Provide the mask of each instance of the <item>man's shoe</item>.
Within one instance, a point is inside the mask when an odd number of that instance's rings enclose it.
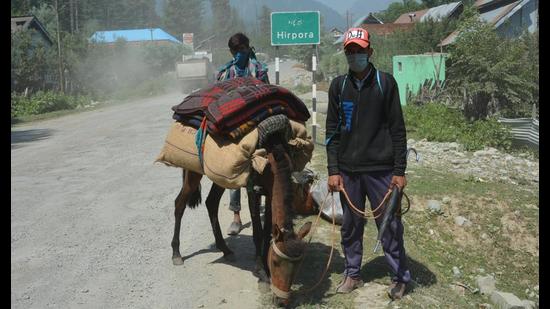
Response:
[[[360,279],[354,279],[350,277],[345,277],[342,283],[337,287],[336,292],[336,293],[340,293],[345,294],[349,293],[356,289],[356,288],[364,286],[364,282]]]
[[[233,236],[239,234],[239,233],[242,229],[242,224],[239,222],[234,222],[236,221],[232,222],[227,231],[228,235],[232,235]]]
[[[400,282],[393,282],[390,286],[388,290],[388,295],[392,300],[396,300],[400,299],[404,296],[406,289],[406,283]]]

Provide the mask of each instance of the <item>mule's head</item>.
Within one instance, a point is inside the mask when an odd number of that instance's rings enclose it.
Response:
[[[271,277],[271,289],[274,295],[273,298],[274,303],[279,306],[287,306],[290,302],[290,291],[296,273],[303,257],[306,243],[303,239],[309,232],[311,228],[311,222],[306,222],[296,234],[293,230],[288,230],[284,228],[280,228],[277,224],[273,224],[272,231],[273,236],[267,258],[267,262]]]

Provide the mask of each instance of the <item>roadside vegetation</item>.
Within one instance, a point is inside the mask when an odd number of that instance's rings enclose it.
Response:
[[[459,110],[450,108],[442,104],[434,103],[429,103],[422,106],[408,105],[404,107],[404,112],[407,130],[407,137],[417,140],[426,139],[429,141],[442,142],[457,142],[463,145],[466,150],[471,151],[479,150],[485,147],[493,147],[505,151],[510,150],[512,142],[512,136],[509,129],[505,126],[498,122],[495,117],[476,121],[468,121]]]

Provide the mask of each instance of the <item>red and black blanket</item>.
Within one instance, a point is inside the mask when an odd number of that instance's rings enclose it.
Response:
[[[207,132],[216,135],[226,135],[232,138],[237,139],[248,133],[259,123],[268,117],[278,114],[284,114],[289,118],[297,121],[306,122],[311,116],[306,106],[302,101],[286,88],[275,85],[266,84],[253,77],[240,77],[234,79],[218,82],[209,87],[189,95],[179,104],[173,107],[174,118],[189,125],[198,127],[205,116]]]

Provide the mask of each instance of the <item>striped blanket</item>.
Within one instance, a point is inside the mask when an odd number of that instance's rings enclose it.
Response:
[[[179,104],[173,107],[174,119],[196,127],[200,124],[204,117],[206,117],[206,126],[208,133],[216,135],[226,135],[234,139],[238,139],[254,129],[258,123],[272,115],[283,114],[293,120],[303,122],[307,121],[311,115],[302,101],[287,89],[279,86],[266,84],[253,77],[240,77],[216,83],[209,87],[189,95]]]

